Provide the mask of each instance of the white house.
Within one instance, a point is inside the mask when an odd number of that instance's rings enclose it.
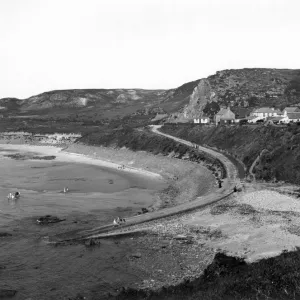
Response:
[[[230,107],[226,107],[228,108],[221,108],[219,112],[214,116],[215,122],[217,124],[231,124],[235,122],[235,115],[230,109]]]
[[[300,121],[300,110],[299,112],[287,113],[287,116],[290,122],[296,122]]]
[[[194,119],[194,123],[197,124],[206,124],[210,123],[210,118],[207,116],[201,116],[203,117],[195,118]]]
[[[297,107],[286,107],[283,112],[284,117],[287,117],[287,114],[290,113],[300,112],[300,109]]]
[[[264,119],[268,117],[276,117],[280,115],[281,113],[273,108],[266,107],[262,107],[262,108],[255,109],[251,114],[252,116],[261,117],[259,118]]]

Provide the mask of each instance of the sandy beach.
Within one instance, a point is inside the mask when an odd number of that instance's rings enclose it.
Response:
[[[24,152],[28,151],[41,153],[43,155],[48,156],[55,155],[58,161],[63,161],[81,163],[100,166],[101,167],[114,169],[120,171],[121,164],[116,163],[112,162],[103,160],[99,158],[95,158],[87,156],[83,154],[75,153],[68,151],[63,151],[64,148],[60,147],[36,145],[21,144],[17,147],[20,151],[24,151]],[[127,172],[137,174],[143,176],[148,176],[154,178],[162,179],[162,176],[160,174],[141,169],[136,168],[128,166],[124,169],[122,169],[122,172]],[[1,148],[10,150],[11,149],[16,149],[16,144],[0,144]]]

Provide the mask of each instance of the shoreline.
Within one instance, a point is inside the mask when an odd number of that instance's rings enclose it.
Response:
[[[140,151],[136,152],[126,149],[118,149],[102,147],[73,143],[46,143],[46,136],[43,137],[43,142],[38,141],[33,141],[31,136],[23,135],[9,135],[9,139],[3,138],[0,133],[0,146],[3,145],[3,148],[10,149],[17,147],[29,151],[37,151],[41,152],[45,155],[55,155],[57,160],[61,160],[94,165],[116,171],[121,174],[134,174],[132,175],[147,177],[154,180],[159,180],[166,183],[168,187],[161,191],[157,192],[155,199],[152,205],[148,207],[151,211],[155,211],[165,208],[192,201],[200,196],[206,195],[211,192],[217,187],[213,176],[210,171],[200,164],[184,160],[175,159],[171,157],[156,155]],[[125,165],[125,169],[119,168]]]
[[[55,155],[58,160],[69,161],[75,161],[78,163],[82,163],[94,165],[114,170],[131,173],[154,178],[163,179],[163,178],[160,174],[141,169],[126,166],[125,169],[119,170],[120,164],[112,162],[102,159],[98,158],[94,158],[87,155],[74,152],[68,152],[65,147],[60,146],[48,145],[42,145],[22,144],[5,144],[0,141],[0,147],[8,149],[15,149],[17,145],[19,149],[23,150],[36,151],[45,155]]]
[[[99,162],[99,158],[105,161],[116,169],[121,164],[127,163],[130,167],[132,173],[135,169],[138,174],[142,174],[140,168],[148,167],[145,174],[160,174],[154,178],[164,179],[174,188],[181,189],[180,194],[175,196],[177,202],[173,202],[167,203],[167,207],[175,207],[178,203],[182,204],[190,202],[199,196],[199,187],[205,183],[210,183],[209,187],[200,191],[201,195],[205,195],[210,194],[215,187],[215,178],[208,169],[204,168],[204,166],[195,162],[190,162],[186,160],[163,156],[150,154],[142,151],[138,153],[125,149],[112,149],[74,144],[49,146],[25,143],[20,147],[28,150],[47,149],[46,153],[49,154],[48,150],[55,155],[65,157],[69,157],[72,162],[79,159],[85,162]],[[133,268],[141,274],[147,273],[148,263],[144,266],[135,265],[139,260],[138,258],[131,262],[131,255],[136,255],[132,252],[140,248],[144,242],[141,237],[135,237],[132,239],[116,239],[116,244],[124,245],[128,245],[128,248],[122,248],[128,260],[126,258],[126,264],[130,264],[134,263]],[[151,245],[149,249],[154,255],[152,262],[160,249],[165,249],[163,254],[161,263],[166,266],[169,259],[173,259],[168,246],[164,248],[161,237],[156,237],[151,234],[145,236],[147,245]],[[182,250],[182,246],[191,254],[196,254],[189,251],[190,245],[183,245],[180,240],[175,246],[175,252],[180,255],[175,259],[176,263],[173,267],[174,260],[169,266],[166,274],[172,274],[177,267],[178,262],[180,265],[184,259],[180,257]],[[205,262],[209,256],[210,250],[206,249],[202,252]],[[61,224],[52,229],[60,233],[62,228],[67,225]],[[125,277],[121,285],[135,284],[129,282]],[[16,140],[13,144],[2,148],[16,148]],[[159,205],[155,208],[159,212],[162,207]],[[109,159],[116,159],[117,163],[112,163]],[[78,224],[76,228],[81,229],[83,224]],[[142,276],[145,282],[149,279],[147,274],[147,277]],[[121,247],[115,244],[116,252]],[[152,250],[152,242],[157,245]],[[183,273],[176,278],[181,280]],[[166,277],[164,280],[169,280],[167,275]],[[176,218],[176,216],[172,216],[171,219]],[[87,225],[82,227],[87,229]],[[140,281],[135,283],[140,285]],[[161,221],[162,220],[158,220],[158,225]],[[178,179],[173,178],[176,175]],[[173,198],[172,194],[169,198]],[[205,173],[201,174],[202,170]],[[137,166],[141,167],[135,168]]]

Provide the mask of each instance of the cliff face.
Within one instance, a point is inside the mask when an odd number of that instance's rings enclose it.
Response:
[[[188,97],[189,101],[183,108],[182,112],[175,113],[170,116],[169,122],[176,120],[176,122],[183,122],[195,118],[199,118],[204,114],[203,111],[207,104],[217,100],[216,94],[212,89],[210,83],[208,79],[201,79],[198,84],[193,90],[192,94]]]

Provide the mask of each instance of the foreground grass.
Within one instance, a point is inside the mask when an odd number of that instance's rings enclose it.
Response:
[[[216,254],[212,264],[207,267],[203,274],[197,279],[192,281],[186,280],[178,286],[173,286],[161,289],[155,292],[139,291],[131,289],[124,289],[115,299],[149,299],[153,300],[160,299],[215,300],[248,300],[257,299],[261,300],[280,299],[288,300],[295,299],[300,299],[300,250],[298,249],[292,252],[285,252],[276,257],[260,260],[259,262],[248,264],[242,259],[227,256],[221,253]]]

